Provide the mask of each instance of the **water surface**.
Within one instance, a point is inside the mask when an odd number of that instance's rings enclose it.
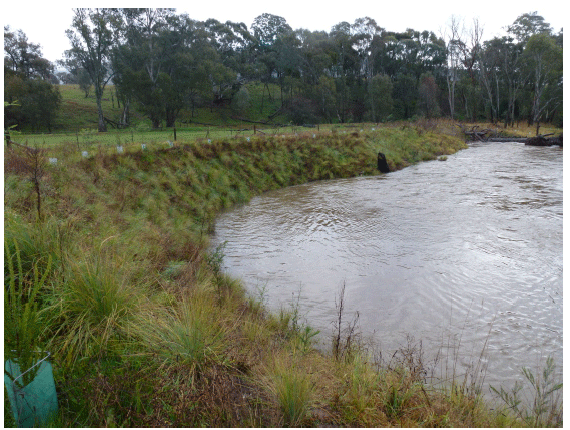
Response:
[[[477,363],[483,350],[484,377],[487,384],[511,386],[521,378],[521,366],[534,367],[551,354],[562,368],[563,308],[563,206],[562,148],[532,147],[511,143],[481,143],[448,157],[447,161],[426,162],[386,175],[309,183],[264,194],[220,216],[216,223],[214,245],[226,241],[224,265],[226,272],[243,280],[251,294],[263,297],[270,308],[289,307],[297,301],[308,323],[321,331],[325,342],[329,339],[336,311],[335,302],[341,286],[346,285],[346,316],[351,317],[358,311],[362,333],[371,336],[386,358],[406,343],[409,336],[421,341],[426,363],[439,355],[439,371],[445,373],[446,361],[457,362],[464,371],[471,364]]]

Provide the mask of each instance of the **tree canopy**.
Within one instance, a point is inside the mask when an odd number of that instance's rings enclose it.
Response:
[[[74,9],[74,16],[67,34],[71,45],[63,62],[70,74],[58,74],[62,79],[82,84],[87,92],[93,87],[97,104],[100,131],[106,130],[106,120],[100,102],[105,86],[112,81],[124,109],[120,125],[129,126],[129,109],[134,104],[148,116],[154,126],[172,126],[182,111],[193,113],[197,107],[224,108],[232,105],[232,115],[245,115],[251,97],[245,86],[258,81],[263,87],[261,111],[266,97],[275,98],[268,86],[273,83],[279,89],[280,113],[294,123],[380,121],[418,116],[449,116],[457,119],[503,121],[508,125],[522,119],[532,123],[551,120],[562,124],[562,29],[557,35],[543,17],[534,12],[522,14],[507,28],[507,36],[483,41],[483,25],[475,19],[470,27],[453,17],[447,29],[440,35],[420,28],[394,32],[382,27],[371,17],[358,18],[354,23],[340,22],[327,31],[294,30],[283,17],[266,13],[256,16],[249,29],[244,23],[211,19],[202,22],[168,8],[105,8],[101,9]],[[53,66],[41,56],[39,45],[28,42],[24,33],[5,27],[5,42],[5,98],[14,98],[24,88],[40,90],[40,85],[22,84],[27,79],[54,81]],[[57,110],[55,102],[47,105]]]
[[[4,121],[5,127],[12,127],[26,125],[37,131],[43,128],[51,131],[61,99],[58,88],[51,83],[55,78],[53,74],[54,66],[47,59],[43,58],[40,45],[28,42],[27,36],[20,30],[13,33],[8,25],[4,29],[4,101],[9,104],[9,108],[4,108]]]

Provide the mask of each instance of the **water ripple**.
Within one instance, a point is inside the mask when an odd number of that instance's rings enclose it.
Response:
[[[423,346],[433,355],[451,338],[460,340],[465,352],[461,359],[465,364],[479,356],[481,347],[487,345],[487,377],[490,382],[516,381],[530,357],[553,355],[562,366],[563,296],[562,222],[563,218],[562,151],[556,148],[536,148],[512,144],[476,144],[469,149],[449,157],[446,163],[428,162],[383,176],[311,183],[265,194],[221,216],[217,222],[214,244],[227,241],[224,264],[230,274],[243,278],[252,292],[258,285],[265,285],[269,305],[277,309],[290,303],[295,293],[301,292],[301,304],[311,325],[328,334],[335,316],[335,297],[343,282],[347,287],[346,308],[349,315],[359,311],[362,330],[375,336],[387,351],[397,348],[407,333],[424,340]]]

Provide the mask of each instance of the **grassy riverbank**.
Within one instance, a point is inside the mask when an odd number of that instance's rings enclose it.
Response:
[[[264,309],[261,298],[247,294],[241,284],[220,272],[223,249],[208,253],[208,237],[217,213],[268,190],[315,180],[377,174],[376,155],[383,151],[392,170],[455,152],[466,147],[460,138],[424,124],[407,124],[398,126],[315,133],[229,138],[175,143],[170,146],[143,149],[138,141],[118,155],[114,147],[101,145],[84,157],[72,140],[66,145],[30,150],[15,145],[5,151],[5,351],[17,350],[23,360],[26,351],[41,349],[51,351],[60,410],[53,424],[58,427],[333,426],[502,426],[534,424],[501,408],[486,405],[473,384],[463,384],[463,378],[446,382],[444,389],[427,386],[421,356],[413,347],[399,352],[389,364],[380,365],[339,310],[330,355],[312,349],[313,330],[302,321],[295,306],[273,314]],[[541,418],[540,424],[556,423],[556,418]],[[31,296],[36,307],[25,305]],[[5,418],[10,422],[5,399]]]

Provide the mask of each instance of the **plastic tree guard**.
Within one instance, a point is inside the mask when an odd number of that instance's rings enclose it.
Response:
[[[47,360],[49,357],[49,352],[45,357],[38,361],[31,367],[22,373],[17,362],[10,360],[5,361],[5,384],[15,421],[18,427],[24,427],[45,426],[54,416],[57,413],[58,407],[57,397],[51,364]],[[23,385],[24,375],[30,372],[36,372],[34,379],[25,386]]]

